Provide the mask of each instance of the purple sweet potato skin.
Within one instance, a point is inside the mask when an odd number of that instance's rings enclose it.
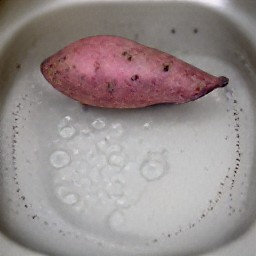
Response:
[[[216,88],[225,86],[228,82],[227,77],[215,77],[197,68],[182,61],[171,55],[124,38],[113,36],[95,36],[82,39],[69,45],[44,61],[41,65],[41,71],[45,78],[53,87],[67,96],[84,104],[101,107],[112,108],[138,108],[161,103],[183,103],[195,100],[210,92]]]

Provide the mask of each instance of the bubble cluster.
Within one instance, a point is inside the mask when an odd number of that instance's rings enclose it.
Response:
[[[59,121],[57,128],[61,140],[56,140],[53,144],[54,150],[50,157],[50,162],[52,167],[60,171],[54,172],[53,183],[56,197],[66,206],[78,213],[89,212],[93,212],[95,208],[103,207],[106,221],[111,229],[117,230],[125,221],[125,216],[126,210],[138,202],[142,195],[145,187],[149,182],[157,181],[167,173],[169,166],[167,159],[167,152],[164,148],[162,151],[152,151],[148,150],[141,152],[140,159],[133,162],[132,152],[123,143],[126,131],[123,125],[119,122],[108,123],[107,118],[99,117],[94,119],[84,124],[76,123],[75,118],[68,115]],[[152,123],[148,122],[143,126],[148,130]]]

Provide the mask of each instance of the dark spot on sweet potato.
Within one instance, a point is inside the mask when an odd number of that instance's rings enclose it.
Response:
[[[139,76],[136,74],[132,76],[131,79],[133,81],[135,81],[139,79]]]
[[[62,73],[58,70],[54,72],[55,77],[56,75],[60,75]]]
[[[72,68],[75,69],[76,69],[76,65],[72,65]]]
[[[111,95],[114,91],[115,85],[116,84],[112,82],[108,82],[107,85],[107,93],[108,91]]]
[[[67,72],[71,69],[68,67],[64,69],[66,70],[65,71]]]
[[[125,51],[121,54],[126,57],[128,61],[131,61],[132,59],[132,55],[126,51]]]
[[[67,58],[68,57],[64,56],[60,58],[59,57],[58,62],[64,62]]]
[[[197,94],[200,90],[200,86],[197,86],[195,90],[196,93],[197,91]]]
[[[83,75],[79,78],[84,81],[85,79],[85,75]]]
[[[168,72],[169,70],[170,65],[168,64],[163,64],[163,70],[164,72]]]

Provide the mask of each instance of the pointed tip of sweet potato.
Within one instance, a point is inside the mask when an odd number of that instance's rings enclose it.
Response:
[[[219,79],[219,87],[223,87],[227,86],[229,82],[229,78],[228,78],[224,76],[220,76]]]

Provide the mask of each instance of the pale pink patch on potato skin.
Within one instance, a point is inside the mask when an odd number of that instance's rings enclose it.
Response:
[[[215,77],[166,53],[145,46],[124,38],[112,36],[96,36],[82,39],[71,44],[66,47],[44,61],[41,65],[41,71],[50,84],[55,88],[64,94],[84,104],[102,107],[113,108],[135,108],[162,103],[184,103],[198,98],[203,96],[216,88],[225,86],[228,82],[228,79],[224,77]]]

